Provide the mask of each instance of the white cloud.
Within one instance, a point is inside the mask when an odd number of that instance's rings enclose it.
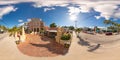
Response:
[[[80,12],[85,13],[90,12],[91,7],[85,5],[81,5],[80,8]]]
[[[114,17],[116,18],[120,18],[120,7],[116,12],[115,10]]]
[[[71,1],[75,4],[76,4],[81,8],[81,12],[84,13],[90,12],[90,9],[94,9],[96,12],[100,12],[100,16],[98,17],[97,15],[96,19],[101,18],[99,17],[104,17],[105,19],[116,18],[120,17],[118,12],[116,13],[115,14],[116,10],[116,9],[120,8],[120,7],[117,6],[120,5],[119,1],[120,3],[120,1],[116,0],[115,1],[111,0],[107,1],[109,0],[106,1],[102,0],[95,1],[95,0],[92,1],[88,0],[90,1],[87,0],[83,1],[84,0],[79,0],[79,1]],[[78,2],[81,1],[83,2]]]
[[[10,13],[10,12],[18,10],[16,9],[18,8],[14,8],[13,6],[8,6],[0,8],[0,18],[1,18],[5,15]]]
[[[2,0],[1,2],[0,0],[0,5],[4,5],[15,4],[23,2],[34,2],[33,6],[37,8],[44,7],[50,7],[57,6],[66,7],[70,7],[71,5],[74,6],[76,5],[80,7],[75,7],[75,8],[80,10],[81,13],[86,13],[90,12],[91,9],[93,9],[97,12],[100,12],[100,16],[98,17],[105,17],[103,18],[108,19],[112,17],[113,18],[119,18],[120,16],[120,11],[116,9],[119,9],[120,7],[117,6],[120,5],[120,0],[49,0],[51,1],[43,0],[7,0],[9,1]],[[75,19],[78,18],[76,16],[72,14],[71,16]],[[47,11],[52,9],[47,9],[49,8],[43,10]],[[77,15],[79,13],[78,11]],[[68,12],[71,14],[69,11]],[[97,16],[96,19],[98,18]]]
[[[49,1],[45,0],[41,0],[39,1],[33,1],[36,3],[32,6],[39,8],[39,7],[48,6],[46,7],[59,6],[64,7],[70,4],[68,4],[68,1],[64,0],[51,0]]]
[[[56,8],[50,7],[52,8],[44,8],[44,12],[46,12],[50,10],[54,10]]]
[[[23,20],[18,20],[18,22],[23,22]]]
[[[97,19],[100,19],[102,17],[100,16],[93,16]]]
[[[69,15],[71,20],[75,21],[76,20],[78,15],[80,12],[80,8],[74,7],[68,7],[69,10],[68,11]]]
[[[32,21],[30,20],[32,19],[27,19],[28,22]]]
[[[24,25],[24,23],[20,23],[20,24],[17,25],[20,26]]]
[[[0,5],[7,5],[19,3],[18,1],[8,1],[2,0],[1,2],[0,0]]]
[[[106,17],[104,18],[108,19],[113,16],[114,13],[118,7],[118,6],[111,4],[107,4],[103,5],[99,5],[95,7],[94,6],[95,11],[102,13],[99,15],[102,17]]]

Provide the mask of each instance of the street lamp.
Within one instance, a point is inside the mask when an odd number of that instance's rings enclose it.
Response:
[[[75,20],[75,28],[77,28],[77,20]]]

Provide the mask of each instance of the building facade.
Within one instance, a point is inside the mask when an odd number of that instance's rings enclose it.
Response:
[[[29,31],[36,32],[38,32],[42,29],[44,29],[44,23],[41,19],[37,18],[32,18],[30,22],[27,23],[27,27]]]

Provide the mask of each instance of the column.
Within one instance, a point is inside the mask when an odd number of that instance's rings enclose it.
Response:
[[[22,43],[23,41],[24,43],[26,36],[25,35],[24,26],[22,26],[22,34],[20,38]]]

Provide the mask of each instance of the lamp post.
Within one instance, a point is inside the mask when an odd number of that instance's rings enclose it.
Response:
[[[77,28],[77,20],[75,20],[75,28]]]

